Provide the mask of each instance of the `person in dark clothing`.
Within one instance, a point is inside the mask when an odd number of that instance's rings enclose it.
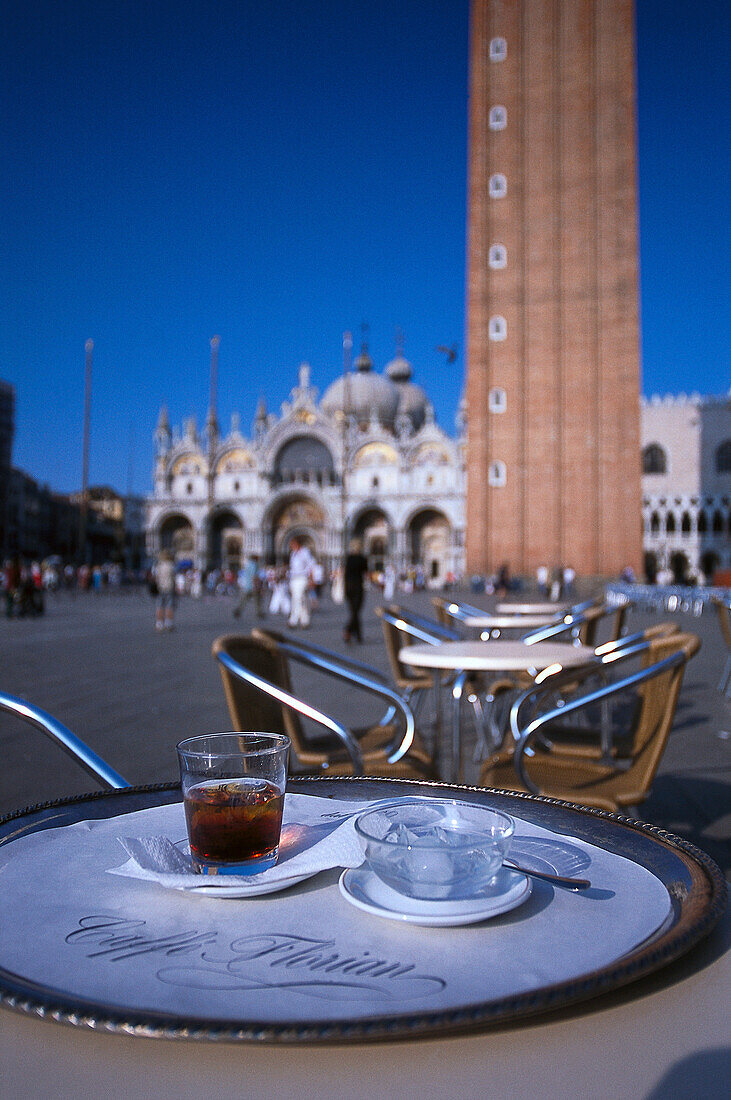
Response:
[[[344,586],[345,598],[350,611],[350,619],[344,630],[344,640],[347,644],[353,639],[359,643],[362,641],[360,618],[359,618],[364,596],[364,580],[368,570],[367,560],[362,553],[362,546],[360,540],[354,539],[349,544],[344,570]]]

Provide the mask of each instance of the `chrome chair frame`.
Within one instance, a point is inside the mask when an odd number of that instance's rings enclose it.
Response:
[[[131,784],[118,773],[64,725],[48,713],[18,697],[0,691],[0,709],[12,714],[36,727],[53,741],[104,788],[111,790],[128,788]]]
[[[252,637],[257,638],[261,637],[271,639],[281,648],[285,646],[296,649],[315,658],[334,663],[344,669],[351,669],[354,674],[363,676],[377,682],[382,682],[383,686],[391,690],[387,675],[381,670],[371,665],[313,643],[309,641],[305,642],[298,638],[262,627],[258,627],[251,630]],[[385,726],[394,718],[396,712],[394,706],[390,705],[379,721],[378,725]]]
[[[728,654],[718,687],[718,691],[727,699],[731,696],[731,604],[729,600],[714,596],[711,601],[717,612],[722,634],[728,650]]]
[[[530,645],[559,638],[565,634],[570,633],[572,645],[580,645],[580,629],[589,619],[587,612],[596,605],[592,603],[582,611],[576,612],[572,609],[567,612],[559,622],[526,632],[520,639],[524,644]]]
[[[445,641],[459,640],[461,636],[456,632],[438,622],[408,611],[397,605],[390,604],[382,606],[377,609],[378,616],[397,629],[408,635],[418,642],[434,645],[438,645]],[[434,713],[437,729],[441,724],[441,699],[439,678],[433,677],[433,697]],[[401,696],[410,707],[415,694],[413,688],[407,687]],[[420,692],[416,695],[414,709],[415,713],[421,701]]]
[[[597,677],[602,688],[607,686],[606,678],[609,667],[629,660],[650,651],[651,644],[642,632],[598,647],[593,658],[579,669],[573,668],[554,670],[550,668],[538,674],[533,685],[516,697],[510,709],[509,724],[513,738],[517,745],[521,728],[527,720],[520,714],[524,707],[531,705],[534,712],[542,697],[549,693],[554,694],[556,699],[553,713],[565,716],[568,712],[568,705],[561,695],[561,691],[567,684],[572,686],[580,675],[582,682],[590,681],[592,675]],[[608,708],[603,705],[601,713],[600,740],[601,758],[603,762],[611,762],[613,747]],[[589,697],[585,694],[577,701],[589,703]],[[545,739],[546,745],[550,747],[550,741]]]
[[[437,646],[444,641],[458,641],[463,639],[459,633],[437,622],[389,604],[378,611],[389,622],[418,641]],[[499,740],[498,725],[495,713],[497,696],[490,692],[484,693],[482,699],[477,691],[470,691],[466,698],[473,709],[475,729],[477,737],[476,760],[480,752],[486,753],[492,750]],[[459,722],[457,717],[467,684],[476,674],[468,670],[445,676],[444,682],[448,687],[453,700],[452,711],[452,756],[456,756],[459,739]],[[441,708],[440,677],[434,675],[434,705],[438,723],[441,728]],[[476,613],[483,614],[479,609],[469,609]]]
[[[639,685],[685,662],[687,658],[683,652],[679,651],[650,666],[622,679],[597,689],[589,694],[567,702],[533,719],[524,729],[520,729],[516,719],[513,724],[514,714],[517,719],[517,706],[511,708],[511,726],[516,745],[513,761],[518,778],[527,790],[534,794],[540,794],[540,790],[527,774],[525,758],[533,755],[531,744],[546,725],[597,702],[606,703],[610,698]],[[629,763],[610,758],[601,762],[611,765],[618,771],[628,770]]]
[[[474,616],[481,616],[485,614],[484,610],[457,600],[448,599],[441,597],[435,597],[431,600],[434,606],[440,606],[453,618],[458,622],[462,622]]]
[[[344,666],[336,655],[325,656],[329,651],[317,653],[292,642],[276,642],[278,648],[287,656],[307,666],[326,672],[352,684],[367,692],[388,700],[391,706],[403,718],[404,732],[398,743],[395,738],[385,751],[389,763],[395,763],[404,757],[414,741],[415,725],[413,713],[407,703],[392,689]],[[355,775],[363,775],[363,763],[361,751],[357,739],[349,729],[323,712],[250,671],[223,652],[218,652],[215,657],[233,675],[241,679],[327,730],[339,739],[349,756]]]

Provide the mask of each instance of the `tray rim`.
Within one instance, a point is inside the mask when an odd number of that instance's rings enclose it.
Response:
[[[670,854],[679,860],[692,882],[688,889],[653,870],[667,888],[674,906],[671,924],[618,960],[573,979],[515,995],[444,1010],[399,1013],[357,1021],[261,1022],[250,1020],[237,1023],[143,1011],[137,1013],[85,1001],[76,996],[38,988],[37,984],[5,970],[0,962],[0,1004],[7,1009],[83,1029],[139,1037],[184,1040],[297,1044],[314,1042],[326,1044],[404,1040],[462,1034],[518,1022],[531,1017],[546,1017],[556,1010],[570,1008],[620,988],[660,970],[688,952],[712,931],[727,907],[727,886],[724,876],[710,856],[692,844],[659,827],[614,813],[547,797],[506,790],[440,782],[376,777],[292,776],[287,787],[299,793],[325,794],[328,787],[353,787],[383,784],[424,789],[434,793],[497,797],[508,802],[542,808],[581,819],[608,823],[612,831],[607,839],[631,841],[640,837],[651,844],[650,852]],[[32,830],[53,827],[46,811],[68,809],[138,795],[166,795],[180,791],[180,783],[172,782],[92,792],[41,803],[0,816],[0,847],[23,836],[29,829],[5,831],[13,823],[29,817]]]

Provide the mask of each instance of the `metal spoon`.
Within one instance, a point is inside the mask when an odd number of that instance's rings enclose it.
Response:
[[[511,859],[504,861],[503,865],[532,877],[540,878],[554,885],[577,891],[589,888],[592,885],[588,879],[566,877],[529,869],[518,864]]]

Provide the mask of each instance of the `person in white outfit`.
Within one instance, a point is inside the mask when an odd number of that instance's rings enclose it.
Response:
[[[291,611],[289,619],[290,627],[300,626],[304,628],[309,627],[310,619],[310,613],[307,595],[312,578],[315,561],[309,549],[301,544],[297,538],[293,538],[290,543],[289,577],[291,601]]]

